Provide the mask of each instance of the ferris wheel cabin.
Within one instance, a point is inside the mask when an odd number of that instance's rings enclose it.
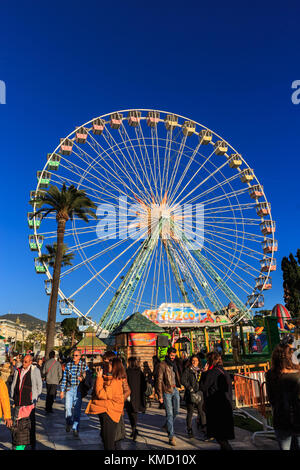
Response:
[[[235,168],[235,169],[241,166],[242,164],[241,155],[237,153],[236,154],[232,154],[229,156],[228,157],[228,164],[230,168]]]
[[[37,178],[39,182],[39,187],[45,189],[48,187],[51,179],[51,173],[47,171],[38,171],[37,174]]]
[[[264,290],[268,290],[272,288],[272,282],[271,278],[267,276],[261,275],[256,280],[255,289]]]
[[[93,134],[97,135],[101,135],[104,129],[105,125],[105,121],[103,119],[97,118],[99,119],[95,119],[92,124],[92,130]]]
[[[214,145],[216,155],[223,155],[227,152],[228,148],[228,146],[226,142],[221,140],[218,140]]]
[[[177,116],[172,114],[168,114],[165,119],[165,126],[168,131],[172,131],[178,124],[178,118]]]
[[[262,217],[266,215],[270,215],[271,206],[270,203],[266,202],[263,202],[256,205],[256,209],[257,215],[262,216]]]
[[[45,287],[45,291],[47,295],[51,295],[52,285],[52,280],[46,279],[44,282]]]
[[[35,258],[34,260],[35,268],[36,273],[41,274],[47,273],[46,272],[46,268],[44,264],[39,258]]]
[[[276,269],[276,260],[274,259],[269,258],[265,258],[260,261],[261,267],[261,271],[264,272],[275,271]]]
[[[158,124],[160,117],[160,113],[157,111],[149,111],[147,115],[147,117],[146,121],[148,126],[150,127],[154,127]]]
[[[263,222],[260,225],[261,232],[265,235],[267,235],[275,232],[275,222],[273,221],[268,220]]]
[[[141,117],[141,111],[135,110],[130,110],[128,114],[128,124],[133,127],[137,127],[139,125]]]
[[[34,213],[32,212],[28,212],[27,215],[28,224],[29,228],[39,228],[41,223],[42,214],[36,214],[34,218]]]
[[[264,296],[261,294],[252,294],[247,297],[248,299],[247,303],[249,303],[254,308],[262,308],[264,305]]]
[[[267,254],[278,251],[278,244],[277,240],[269,239],[267,239],[262,242],[263,253],[266,254]]]
[[[119,113],[114,113],[111,115],[110,124],[111,128],[114,129],[119,129],[122,123],[123,115]]]
[[[30,200],[29,202],[31,205],[36,204],[38,205],[37,201],[44,193],[45,195],[44,191],[40,191],[41,190],[37,191],[30,191]]]
[[[64,300],[59,300],[59,310],[61,315],[71,315],[73,312],[74,300],[72,299],[62,299]]]
[[[61,158],[60,156],[61,155],[48,153],[47,156],[48,165],[47,163],[47,169],[51,171],[56,171],[58,170]],[[52,158],[51,156],[52,154]]]
[[[30,250],[33,251],[38,251],[38,249],[41,249],[43,244],[44,238],[45,237],[41,235],[37,235],[37,237],[34,235],[29,235],[29,242]]]
[[[194,134],[196,130],[196,124],[194,122],[190,121],[185,121],[183,125],[182,126],[182,131],[185,136],[190,136]]]
[[[76,138],[76,142],[82,144],[86,142],[88,136],[88,132],[86,128],[82,127],[76,127],[75,138]]]
[[[73,141],[69,139],[65,139],[61,138],[60,141],[60,153],[62,153],[64,155],[70,155],[72,152],[73,145]]]
[[[254,185],[249,188],[249,194],[252,199],[256,199],[262,197],[263,195],[263,186],[259,185]]]
[[[212,133],[211,131],[207,129],[204,129],[199,132],[199,140],[202,145],[206,145],[210,143],[212,140]]]
[[[241,170],[240,177],[242,182],[247,183],[253,180],[254,178],[254,174],[253,169],[247,168],[242,171]]]

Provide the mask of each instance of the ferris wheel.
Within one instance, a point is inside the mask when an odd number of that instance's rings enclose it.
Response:
[[[85,191],[97,206],[97,221],[91,218],[88,224],[76,217],[66,226],[65,239],[69,252],[74,255],[73,265],[62,268],[59,291],[61,315],[74,313],[100,326],[102,330],[110,331],[132,312],[158,308],[161,303],[192,303],[197,307],[220,313],[230,301],[240,310],[236,320],[251,318],[251,309],[264,306],[263,292],[272,288],[270,273],[276,269],[274,254],[277,250],[277,242],[274,238],[275,224],[271,216],[271,208],[259,181],[240,153],[221,137],[203,125],[180,115],[156,110],[135,109],[115,112],[98,117],[78,127],[60,142],[54,151],[48,154],[43,169],[37,172],[37,187],[30,195],[32,211],[28,213],[28,224],[33,231],[29,238],[30,249],[37,252],[35,259],[35,271],[46,275],[45,292],[50,293],[52,275],[48,265],[39,260],[44,245],[56,243],[56,219],[52,214],[41,220],[40,216],[31,217],[37,210],[35,198],[52,185],[61,187],[64,183]]]

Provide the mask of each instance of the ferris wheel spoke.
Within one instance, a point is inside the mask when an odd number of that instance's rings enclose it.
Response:
[[[178,169],[182,156],[186,141],[187,137],[188,136],[183,136],[182,140],[181,141],[179,150],[177,152],[176,159],[173,168],[171,176],[169,182],[169,184],[167,184],[167,188],[166,190],[169,195],[170,193],[170,201],[172,201],[172,196],[173,198],[172,192],[173,184],[174,186],[176,176]]]
[[[143,145],[144,151],[147,157],[148,162],[151,175],[153,183],[154,183],[156,196],[156,201],[158,204],[159,200],[158,190],[157,181],[157,177],[155,176],[156,170],[155,159],[153,159],[153,166],[151,163],[144,135],[142,128],[141,123],[139,123],[138,130],[136,128],[136,133],[140,148],[140,152],[143,153],[142,146],[140,142],[139,136],[139,132],[143,143]],[[152,171],[152,166],[154,167]]]
[[[186,242],[184,239],[179,242],[179,246],[182,253],[192,272],[191,275],[194,276],[197,281],[201,286],[213,306],[216,310],[220,309],[222,304],[219,300],[214,291],[211,287],[205,276],[202,271],[202,268],[199,267],[194,258],[191,254],[188,248],[188,244]],[[206,305],[204,299],[200,296],[200,300],[202,304]],[[176,226],[175,228],[175,232],[180,234],[180,230],[179,232]],[[209,275],[209,276],[214,282],[214,279]]]
[[[220,196],[216,196],[212,198],[201,202],[204,206],[208,206],[211,204],[217,203],[226,199],[229,200],[232,198],[237,198],[237,197],[247,193],[249,189],[250,188],[246,187],[235,191],[230,192],[232,193],[221,194]]]
[[[149,184],[149,189],[147,189],[144,183],[139,174],[137,165],[139,164],[139,168],[140,168],[142,173],[147,181],[147,173],[146,175],[143,167],[130,138],[122,122],[121,128],[119,130],[119,134],[122,140],[129,158],[126,158],[123,152],[122,153],[124,158],[128,163],[135,174],[138,180],[141,184],[144,190],[144,193],[139,190],[140,193],[143,199],[145,197],[148,202],[151,201],[151,184]],[[134,161],[128,147],[127,142],[129,142],[130,146],[135,157]],[[127,141],[123,138],[125,134]],[[150,188],[150,193],[148,192]],[[128,162],[131,160],[131,163]]]
[[[86,262],[89,262],[99,258],[103,255],[109,252],[114,250],[117,246],[118,247],[127,241],[128,240],[121,240],[110,246],[106,248],[105,248],[101,251],[87,258],[83,261],[73,266],[66,271],[64,271],[61,275],[61,277],[65,277],[68,274],[72,273],[80,267],[85,266]],[[73,251],[84,248],[88,247],[87,246],[83,244],[79,244],[81,245],[77,245],[75,249],[73,247]],[[96,241],[93,245],[97,243]]]
[[[106,127],[105,132],[102,134],[106,142],[110,147],[119,163],[120,167],[122,167],[124,171],[126,171],[126,167],[119,157],[117,152],[115,151],[114,147],[116,147],[122,156],[124,160],[133,172],[137,178],[136,182],[140,181],[140,185],[136,184],[135,185],[140,195],[144,197],[144,193],[141,191],[141,187],[143,187],[147,194],[147,191],[141,179],[137,170],[133,161],[130,153],[128,149],[127,144],[124,139],[122,132],[119,129],[119,134],[122,139],[124,146],[129,158],[127,158],[117,142],[112,136]],[[129,139],[131,146],[133,145],[130,139]],[[122,123],[122,131],[124,127]]]
[[[120,276],[134,257],[137,254],[140,249],[140,247],[138,247],[134,253],[127,261],[111,282],[107,287],[101,294],[93,304],[87,312],[87,316],[94,308],[103,297],[109,289],[111,287],[112,287],[115,282]]]
[[[160,243],[160,252],[159,259],[158,274],[157,278],[158,280],[157,285],[156,292],[155,305],[157,309],[158,307],[158,296],[160,284],[160,274],[162,258],[162,243]]]
[[[218,255],[222,258],[225,259],[227,263],[225,264],[223,263],[226,268],[229,269],[231,265],[234,261],[236,259],[239,263],[240,261],[241,260],[231,253],[227,251],[222,248],[223,244],[209,240],[208,242],[219,250],[229,255],[229,259],[221,255]],[[208,251],[210,255],[218,259],[216,256],[216,250],[212,251],[205,245],[202,250]],[[241,269],[246,272],[243,268],[238,266],[236,263],[235,268],[238,267]],[[249,274],[248,270],[247,273]],[[253,276],[254,278],[254,273]]]
[[[241,258],[236,256],[231,252],[227,252],[229,251],[224,250],[224,248],[230,249],[232,247],[228,247],[228,246],[216,241],[207,240],[207,243],[203,249],[205,250],[207,248],[207,244],[212,245],[216,248],[229,255],[230,257],[231,258],[226,261],[231,262],[235,259],[237,267],[239,262],[244,264],[247,268],[247,272],[249,273],[250,268],[258,273],[260,273],[260,269],[257,269],[247,263],[243,260],[239,259]],[[252,256],[250,257],[256,260],[256,261],[260,261],[260,258],[254,257],[256,256]],[[241,256],[242,252],[240,252]],[[244,268],[239,268],[242,269]]]
[[[136,139],[138,143],[140,154],[142,158],[143,162],[143,167],[147,170],[146,155],[148,160],[149,165],[148,167],[150,170],[151,175],[149,176],[146,170],[145,172],[146,178],[146,179],[150,189],[151,196],[154,197],[152,190],[151,177],[152,175],[152,179],[155,186],[155,190],[157,189],[156,186],[156,182],[154,176],[153,178],[152,166],[149,159],[149,155],[145,144],[144,136],[142,130],[141,124],[139,122],[139,126],[135,129]],[[141,143],[142,139],[144,144],[143,146]]]
[[[139,309],[141,304],[142,299],[148,279],[154,257],[155,252],[156,250],[154,249],[151,255],[151,259],[149,263],[148,264],[148,269],[143,272],[140,282],[140,285],[136,300],[133,306],[132,314],[133,313],[140,310]],[[143,281],[143,277],[144,275],[144,279]]]
[[[94,280],[97,275],[102,273],[104,271],[114,262],[118,259],[124,254],[133,246],[140,240],[138,238],[117,256],[107,264],[91,278],[88,281],[75,291],[73,292],[71,296],[72,298],[85,287],[93,280]],[[146,231],[145,231],[143,235],[145,235]]]
[[[202,139],[201,139],[189,159],[189,161],[184,170],[174,190],[172,194],[172,196],[173,200],[175,196],[179,188],[180,188],[185,176],[194,160],[195,157],[198,152],[200,147],[202,143]]]
[[[198,174],[204,167],[206,163],[210,160],[215,153],[215,148],[210,154],[208,157],[201,156],[206,159],[205,160],[203,164],[202,164],[192,176],[191,178],[183,188],[174,200],[170,201],[174,204],[178,199],[184,192]],[[180,204],[182,204],[182,202],[187,196],[185,196],[181,199]],[[199,185],[195,188],[195,189],[199,187]]]
[[[233,272],[229,275],[218,266],[210,259],[210,264],[217,270],[226,277],[222,280],[224,280],[224,283],[226,278],[228,279],[245,292],[249,295],[253,289],[253,287],[245,281],[245,279],[238,275],[235,271]],[[225,260],[227,259],[221,256],[222,255],[217,256],[215,253],[210,250],[206,248],[205,249],[209,254],[211,257],[215,259],[218,264],[220,264],[226,268],[228,268],[228,265],[221,261],[220,258],[221,258]],[[241,286],[247,286],[251,289],[248,291],[243,287]],[[237,279],[238,277],[238,281],[233,280],[233,274]],[[244,272],[247,272],[241,268]]]
[[[100,194],[104,193],[111,198],[118,199],[120,193],[128,197],[134,201],[134,197],[127,191],[123,191],[116,185],[112,184],[109,178],[103,179],[98,177],[94,175],[89,171],[83,169],[77,165],[73,165],[78,168],[78,173],[66,167],[64,168],[68,169],[82,180],[82,175],[81,170],[85,175],[87,174],[91,176],[96,179],[96,183],[85,176],[84,179],[99,188],[99,183],[103,183],[105,185],[105,189],[102,185],[102,191],[96,190],[96,192],[100,192]],[[81,187],[88,187],[85,185],[83,185],[81,181],[75,183]],[[126,186],[122,179],[122,185],[126,187],[126,189],[132,192],[129,186]],[[110,187],[116,191],[116,195],[107,188],[111,188]],[[94,191],[95,191],[95,188],[88,188]],[[91,197],[95,197],[94,195]],[[106,171],[107,174],[107,168]]]
[[[137,189],[139,192],[139,187],[130,175],[128,171],[125,169],[124,171],[124,166],[120,161],[118,158],[119,165],[117,165],[117,171],[111,167],[108,162],[108,158],[106,158],[104,163],[108,166],[108,171],[118,180],[116,181],[120,181],[124,189],[126,188],[130,189],[130,190],[133,195],[134,196],[130,196],[133,201]],[[108,157],[109,157],[109,153],[92,137],[92,141],[87,143],[92,146],[99,157],[101,158],[101,154],[96,149],[93,144],[94,143],[98,144],[97,145],[104,154]],[[122,174],[128,179],[129,183],[135,187],[135,189],[132,188],[132,186],[128,186],[125,182],[121,177],[121,173]],[[107,171],[107,168],[103,165],[98,162],[99,166]],[[113,165],[116,165],[115,161]],[[116,152],[115,155],[117,156]]]
[[[201,236],[201,240],[208,242],[213,243],[211,239],[207,237],[210,235],[215,238],[217,238],[231,244],[231,246],[223,245],[225,246],[229,249],[233,249],[233,245],[235,245],[235,250],[239,247],[241,248],[239,251],[241,254],[244,249],[244,253],[243,251],[244,256],[248,256],[256,260],[260,260],[262,255],[261,252],[260,252],[249,247],[245,247],[245,245],[243,244],[238,243],[237,239],[234,240],[236,241],[231,241],[230,239],[222,237],[219,234],[224,232],[219,232],[214,229],[214,230],[210,231],[206,229],[205,231],[206,235],[205,240],[203,236],[202,238]],[[194,236],[191,225],[190,227],[189,234],[190,234]],[[185,229],[190,226],[189,225],[188,224],[185,228]],[[257,254],[259,255],[259,257],[255,256],[253,256]],[[217,243],[215,240],[213,241]],[[188,230],[184,230],[187,231],[188,233]]]

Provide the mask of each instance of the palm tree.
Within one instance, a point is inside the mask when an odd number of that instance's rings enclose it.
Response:
[[[42,214],[42,219],[51,213],[56,213],[57,229],[57,240],[55,258],[53,269],[52,286],[49,303],[46,336],[46,344],[45,357],[48,358],[49,352],[53,349],[54,343],[57,305],[61,269],[64,252],[64,242],[65,226],[67,221],[72,220],[75,216],[89,223],[88,215],[94,218],[98,218],[93,210],[96,206],[90,199],[83,190],[78,190],[73,184],[68,187],[63,183],[61,190],[55,186],[50,186],[47,192],[44,192],[37,197],[35,202],[39,209],[31,216],[34,217],[39,214]]]
[[[47,248],[48,253],[43,254],[38,258],[40,262],[47,264],[52,268],[54,268],[55,260],[57,249],[57,243],[52,244],[54,245],[46,245],[46,250]],[[61,267],[68,266],[72,266],[72,261],[74,257],[74,253],[67,253],[69,247],[65,244],[63,244],[62,252],[63,252],[62,258],[62,262]]]

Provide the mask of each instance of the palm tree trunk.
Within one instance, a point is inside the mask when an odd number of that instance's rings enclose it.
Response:
[[[46,341],[45,358],[47,359],[51,350],[53,349],[54,345],[55,336],[56,314],[57,309],[58,293],[59,289],[61,268],[63,253],[63,248],[64,238],[66,219],[62,217],[58,218],[57,235],[57,245],[55,261],[53,270],[53,274],[51,295],[49,301],[48,316],[46,334]]]

